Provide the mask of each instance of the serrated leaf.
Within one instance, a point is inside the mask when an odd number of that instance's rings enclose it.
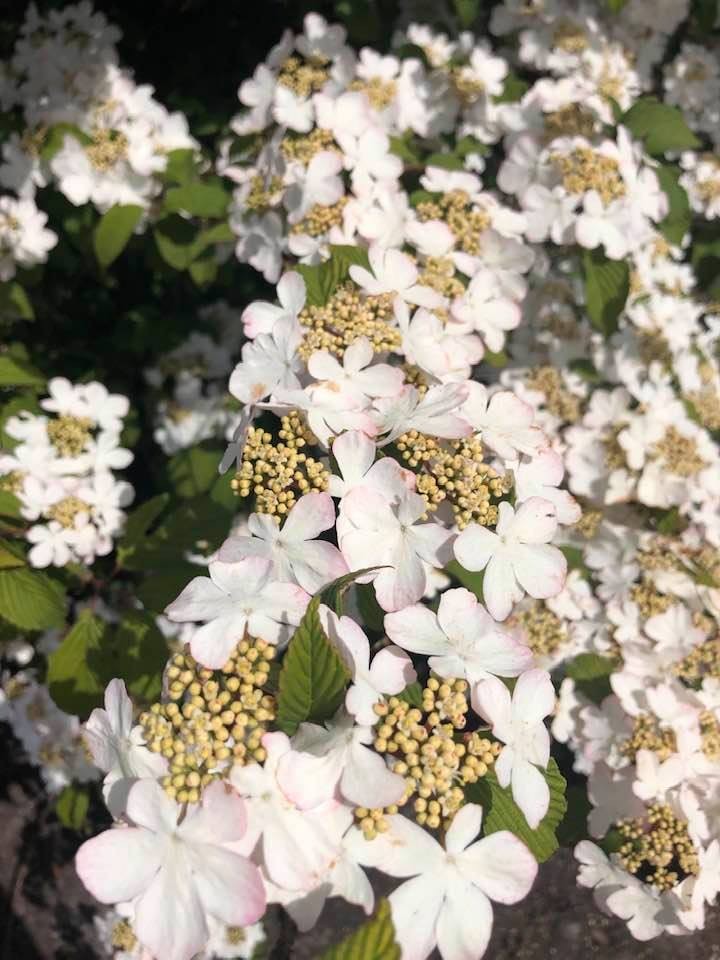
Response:
[[[104,621],[92,614],[89,610],[85,610],[57,648],[49,655],[46,681],[52,698],[59,708],[67,713],[85,718],[96,707],[102,703],[104,687],[88,663],[100,649],[104,634],[108,627]]]
[[[45,375],[28,363],[16,359],[5,353],[0,355],[0,387],[41,387],[45,385],[46,381]]]
[[[629,290],[630,274],[627,262],[608,259],[599,248],[594,250],[583,250],[582,260],[586,307],[592,326],[607,338],[618,330],[618,319],[625,306]]]
[[[63,826],[74,831],[80,831],[86,823],[89,806],[89,787],[79,784],[69,784],[60,793],[55,804],[55,813]]]
[[[321,603],[329,607],[340,617],[343,611],[342,607],[344,594],[359,578],[382,569],[381,567],[369,567],[350,572],[336,579],[321,589],[317,595]]]
[[[395,938],[395,932],[389,902],[385,899],[380,899],[375,915],[339,944],[325,951],[318,960],[400,960],[401,952]]]
[[[546,770],[542,771],[550,790],[550,802],[548,811],[537,829],[531,830],[523,814],[512,798],[511,788],[501,788],[492,768],[486,775],[466,788],[466,799],[470,802],[479,803],[483,809],[483,834],[487,835],[502,830],[509,830],[523,841],[539,862],[544,862],[559,848],[555,832],[565,816],[567,806],[565,798],[566,781],[560,772],[555,759],[551,758]]]
[[[622,123],[636,138],[643,141],[646,151],[652,155],[660,155],[670,151],[692,150],[701,146],[701,142],[688,126],[679,108],[661,102],[655,98],[647,96],[639,99],[623,116]]]
[[[223,185],[210,183],[194,182],[171,188],[166,192],[164,204],[166,210],[173,213],[182,212],[204,218],[221,218],[226,214],[230,200],[230,193]]]
[[[105,270],[120,255],[126,246],[142,216],[143,212],[142,207],[135,205],[115,205],[102,216],[94,230],[93,237],[93,247],[99,265]]]
[[[570,660],[565,665],[566,675],[574,680],[577,690],[597,705],[612,692],[610,677],[618,665],[614,659],[591,653],[582,653]]]
[[[669,208],[668,213],[664,219],[658,224],[658,228],[668,241],[674,245],[680,244],[691,225],[692,215],[689,200],[686,192],[679,182],[681,170],[672,164],[659,165],[655,171],[660,185],[668,198]]]
[[[65,621],[65,599],[62,585],[44,573],[24,567],[15,569],[7,569],[0,571],[0,616],[21,629],[41,630],[62,626]]]
[[[162,676],[168,655],[168,644],[151,614],[143,612],[127,612],[117,626],[106,629],[97,646],[88,652],[88,666],[103,689],[115,677],[123,677],[130,695],[147,703],[157,699],[162,689]]]

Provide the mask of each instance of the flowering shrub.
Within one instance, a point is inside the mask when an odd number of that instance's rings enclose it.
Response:
[[[300,932],[311,929],[332,897],[357,905],[372,919],[323,957],[421,960],[437,949],[445,960],[480,958],[490,943],[494,903],[517,904],[561,842],[574,848],[581,883],[639,939],[700,930],[720,888],[720,363],[717,303],[720,69],[714,56],[715,5],[678,0],[534,5],[456,0],[424,22],[421,4],[337,3],[338,23],[311,11],[239,82],[238,105],[221,119],[168,107],[122,63],[120,31],[87,3],[27,13],[2,73],[0,319],[8,338],[0,353],[0,635],[3,663],[1,710],[68,826],[86,833],[75,862],[82,883],[106,909],[95,918],[99,937],[117,960],[270,956],[273,912],[282,908]],[[370,868],[398,881],[387,900],[377,898]]]

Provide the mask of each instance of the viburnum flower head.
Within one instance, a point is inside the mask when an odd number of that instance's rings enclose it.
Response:
[[[530,828],[536,829],[547,812],[550,798],[549,787],[538,767],[547,768],[550,754],[550,736],[542,720],[554,711],[555,693],[549,673],[539,669],[525,671],[517,680],[511,696],[507,686],[499,679],[491,677],[474,686],[470,695],[473,709],[492,724],[492,734],[505,744],[495,763],[495,772],[501,787],[511,785],[513,798],[525,816]]]
[[[549,444],[547,438],[539,426],[534,424],[535,415],[532,407],[527,404],[510,391],[499,391],[491,394],[483,384],[472,381],[465,384],[467,395],[461,409],[461,414],[475,430],[479,431],[482,441],[503,460],[514,460],[519,454],[534,455]]]
[[[465,569],[473,571],[484,570],[483,593],[487,609],[496,620],[502,621],[510,614],[513,604],[521,600],[525,593],[537,599],[544,599],[557,595],[564,585],[567,569],[566,559],[560,550],[549,543],[557,529],[556,509],[549,501],[539,497],[531,497],[516,510],[506,501],[501,501],[498,508],[499,517],[495,531],[474,523],[465,528],[454,543],[455,557]]]
[[[332,445],[332,452],[339,472],[329,477],[328,490],[333,497],[342,497],[355,487],[360,485],[369,486],[381,492],[401,484],[411,491],[415,490],[415,478],[411,471],[405,470],[392,457],[382,457],[376,461],[377,448],[375,442],[362,431],[347,431],[336,438]]]
[[[129,792],[126,813],[134,826],[113,828],[85,842],[76,854],[76,869],[85,886],[102,904],[133,902],[132,928],[139,940],[157,960],[189,960],[204,948],[209,936],[207,915],[231,926],[245,926],[258,920],[265,911],[265,892],[258,868],[231,847],[245,837],[247,823],[245,804],[237,794],[219,781],[206,787],[200,803],[189,806],[181,820],[180,808],[155,780],[139,780]]]
[[[411,605],[397,612],[386,614],[384,621],[385,631],[390,639],[404,649],[429,657],[429,666],[437,674],[445,678],[465,677],[471,684],[493,675],[516,677],[531,665],[533,657],[531,650],[502,630],[470,591],[463,588],[447,590],[441,595],[437,614],[422,604]]]
[[[95,763],[106,775],[103,784],[103,796],[112,815],[118,817],[124,812],[129,791],[138,779],[146,778],[155,779],[165,775],[168,763],[164,757],[149,750],[145,744],[140,726],[132,726],[133,706],[122,679],[112,679],[106,688],[104,698],[104,709],[94,708],[85,726],[84,737]]]
[[[262,333],[271,334],[277,321],[286,318],[294,322],[305,305],[306,295],[306,286],[303,278],[298,272],[288,272],[281,277],[276,288],[279,305],[263,301],[256,301],[248,305],[243,312],[242,319],[245,335],[251,339]]]
[[[400,251],[395,249],[384,249],[376,243],[369,247],[368,255],[370,266],[370,271],[358,265],[352,265],[349,270],[351,278],[369,295],[388,293],[395,293],[403,300],[409,303],[431,308],[445,305],[445,299],[432,288],[418,284],[418,269],[411,259]]]
[[[277,319],[270,334],[260,334],[242,347],[242,360],[232,372],[229,383],[229,392],[244,404],[255,404],[267,397],[277,389],[294,389],[300,386],[298,375],[301,371],[301,362],[296,351],[302,338],[298,322],[286,316]]]
[[[391,876],[407,879],[389,897],[396,936],[402,950],[402,960],[425,960],[437,945],[443,960],[477,960],[486,950],[492,930],[493,915],[491,901],[510,904],[520,901],[528,894],[537,873],[537,862],[523,842],[508,831],[499,831],[476,841],[482,822],[482,807],[467,803],[456,813],[446,834],[444,848],[424,829],[401,815],[387,816],[388,830],[368,842],[357,828],[350,833],[349,849],[360,864],[377,868]]]
[[[307,493],[297,500],[281,526],[274,517],[266,514],[251,514],[247,525],[252,536],[232,536],[222,545],[217,558],[226,563],[232,563],[251,556],[269,559],[272,563],[272,578],[282,582],[295,582],[310,594],[314,594],[326,584],[348,572],[348,567],[341,553],[334,544],[318,539],[323,532],[334,527],[335,511],[331,497],[324,493]]]
[[[205,666],[214,669],[221,668],[246,632],[272,643],[282,643],[288,640],[292,628],[298,625],[310,598],[304,590],[293,583],[279,582],[272,577],[272,561],[263,557],[251,556],[236,562],[210,561],[208,568],[210,577],[195,577],[166,609],[164,614],[173,622],[204,622],[193,634],[190,644],[193,657]]]

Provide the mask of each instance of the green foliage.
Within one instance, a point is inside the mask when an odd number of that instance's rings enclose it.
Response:
[[[638,139],[642,140],[646,151],[654,157],[672,151],[678,151],[695,149],[701,146],[701,142],[689,128],[680,110],[673,106],[662,103],[654,97],[646,96],[636,101],[621,119],[622,124]]]
[[[7,540],[0,539],[0,570],[22,567],[26,565],[22,550],[15,544]]]
[[[550,790],[550,803],[547,813],[537,829],[531,830],[523,814],[512,799],[511,787],[501,788],[492,769],[480,780],[466,788],[466,799],[470,802],[479,803],[483,808],[483,833],[488,834],[503,830],[509,830],[523,841],[539,862],[549,859],[558,848],[556,832],[565,815],[567,807],[565,796],[566,782],[559,769],[555,760],[551,757],[547,770],[542,771]]]
[[[588,798],[586,785],[573,784],[568,786],[566,793],[567,813],[558,827],[556,836],[560,846],[572,846],[588,837],[587,818],[593,807]]]
[[[457,580],[464,587],[474,594],[481,603],[484,603],[483,590],[484,571],[469,571],[464,569],[456,560],[451,560],[446,567],[446,572]]]
[[[325,951],[318,960],[400,960],[401,953],[400,948],[396,941],[390,906],[387,900],[380,899],[375,915],[339,944]]]
[[[0,284],[0,319],[13,320],[21,319],[26,320],[33,320],[35,316],[34,309],[24,288],[16,281]]]
[[[596,704],[601,703],[603,699],[611,693],[610,676],[617,667],[617,662],[611,658],[592,653],[581,653],[565,664],[566,675],[574,680],[578,691]]]
[[[406,686],[398,695],[397,693],[398,699],[402,700],[417,708],[421,708],[423,703],[422,694],[423,688],[419,681],[415,681]]]
[[[20,518],[20,503],[18,499],[15,495],[8,491],[0,489],[0,516],[5,517]]]
[[[133,205],[116,205],[106,212],[98,222],[93,234],[93,246],[98,263],[104,269],[111,265],[124,250],[141,218],[144,210],[139,206]]]
[[[307,293],[306,304],[310,306],[322,306],[326,304],[340,284],[349,279],[349,270],[352,265],[359,265],[369,269],[367,253],[363,248],[346,245],[330,245],[330,258],[321,264],[311,266],[302,264],[295,265],[295,270],[300,273],[305,281]]]
[[[600,248],[593,250],[583,250],[582,261],[586,307],[592,326],[607,338],[618,329],[618,319],[625,306],[629,291],[629,267],[626,261],[608,259]]]
[[[695,232],[691,256],[692,266],[696,274],[700,288],[713,296],[720,290],[720,231],[720,227],[716,222],[701,225]]]
[[[585,579],[589,578],[590,572],[585,563],[583,553],[580,548],[568,545],[562,545],[560,548],[566,559],[569,570],[578,570]]]
[[[305,614],[292,639],[284,657],[279,679],[277,722],[279,728],[289,735],[293,734],[303,721],[320,722],[331,718],[342,703],[349,678],[349,673],[343,661],[328,638],[321,624],[318,612],[321,599],[319,594],[310,603]]]
[[[65,787],[59,795],[55,804],[55,812],[61,824],[68,829],[79,831],[85,826],[89,807],[89,788],[85,785],[73,783]]]
[[[171,486],[177,495],[183,498],[193,497],[206,492],[217,478],[217,470],[222,454],[218,448],[207,445],[201,445],[181,451],[172,457],[167,463],[168,478]]]
[[[15,626],[27,630],[41,630],[62,626],[65,620],[65,599],[62,585],[42,572],[25,567],[0,569],[0,616]]]
[[[165,196],[165,209],[169,212],[184,212],[188,214],[204,218],[220,218],[226,215],[231,196],[224,184],[220,180],[211,183],[195,182],[187,182],[180,186],[169,189]]]
[[[43,144],[40,150],[40,158],[48,163],[63,146],[67,136],[72,137],[82,144],[87,145],[91,143],[91,138],[78,127],[70,123],[62,122],[49,128],[45,136]]]
[[[529,84],[511,71],[506,75],[502,93],[493,98],[496,103],[505,103],[516,102],[522,99],[522,98],[529,88]]]
[[[626,4],[628,0],[606,0],[606,4],[610,13],[615,14],[619,13]]]
[[[84,610],[75,624],[66,634],[61,644],[48,658],[47,683],[51,697],[59,708],[70,714],[86,718],[93,709],[102,703],[103,687],[96,674],[89,666],[89,662],[98,656],[107,627],[105,622],[88,610]]]
[[[668,197],[669,211],[665,218],[659,223],[658,227],[670,244],[680,244],[690,227],[692,219],[692,215],[689,200],[686,192],[683,187],[679,185],[680,170],[677,166],[669,164],[662,164],[657,167],[656,172],[661,187]]]
[[[45,378],[43,374],[28,363],[23,360],[16,359],[8,353],[0,354],[0,387],[42,387],[45,383]]]

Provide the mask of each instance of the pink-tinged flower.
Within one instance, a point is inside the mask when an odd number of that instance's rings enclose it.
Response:
[[[352,821],[351,808],[339,806],[333,799],[310,809],[301,809],[283,790],[278,778],[280,765],[291,750],[290,741],[284,733],[266,733],[261,740],[267,756],[263,765],[234,766],[231,775],[231,783],[245,799],[248,816],[248,839],[246,849],[254,848],[259,841],[263,867],[271,881],[288,890],[313,890],[328,872],[336,856],[342,836]],[[314,791],[314,785],[306,783],[306,789]],[[302,792],[298,798],[303,802]]]
[[[552,503],[555,508],[558,523],[565,525],[577,523],[582,513],[580,506],[568,491],[559,489],[564,473],[562,458],[553,449],[547,448],[533,455],[532,459],[521,461],[514,470],[516,502],[521,503],[533,497],[539,497]]]
[[[444,382],[466,380],[471,374],[473,365],[479,362],[485,353],[482,341],[476,335],[459,330],[455,333],[451,324],[445,324],[436,314],[424,309],[416,310],[411,320],[407,304],[397,297],[394,305],[395,315],[403,336],[402,346],[407,362],[413,363],[432,376]]]
[[[357,431],[349,431],[344,433],[333,442],[332,452],[340,473],[329,477],[328,490],[333,497],[343,497],[358,485],[369,486],[381,492],[402,487],[413,492],[415,488],[415,475],[410,471],[403,468],[392,457],[383,457],[376,461],[377,448],[375,442],[364,433]]]
[[[189,960],[204,948],[209,936],[206,914],[228,925],[243,926],[257,921],[265,911],[265,893],[258,867],[229,847],[243,838],[246,831],[246,808],[241,798],[218,781],[207,787],[199,804],[190,806],[179,824],[180,809],[154,780],[139,780],[128,795],[127,814],[135,826],[108,830],[84,843],[76,854],[76,871],[89,891],[103,904],[133,901],[133,929],[139,940],[159,960]]]
[[[165,614],[173,622],[205,622],[193,634],[190,644],[193,657],[205,666],[215,669],[222,667],[247,630],[251,635],[273,643],[282,643],[288,640],[292,628],[298,625],[310,599],[303,589],[291,583],[277,582],[272,577],[272,562],[264,557],[251,557],[232,563],[213,561],[207,566],[211,577],[196,577],[187,585],[178,598],[166,608]]]
[[[252,536],[232,536],[225,541],[218,554],[218,560],[227,563],[233,563],[251,556],[269,559],[272,564],[272,579],[283,582],[295,582],[310,594],[314,594],[325,585],[348,571],[347,564],[337,547],[326,541],[316,539],[322,532],[332,528],[335,522],[335,510],[331,497],[324,493],[309,493],[302,496],[292,507],[281,527],[273,517],[263,514],[252,514],[248,521],[248,528]]]
[[[465,589],[459,588],[446,591],[441,596],[437,614],[422,604],[417,604],[386,615],[384,620],[385,630],[390,639],[404,649],[430,657],[429,666],[436,673],[444,678],[465,677],[471,684],[493,675],[516,677],[530,666],[533,656],[529,648],[501,630],[472,593]]]
[[[342,712],[324,726],[303,722],[292,740],[292,748],[281,760],[278,769],[278,781],[284,793],[301,809],[313,808],[339,794],[351,804],[371,808],[379,808],[398,803],[405,792],[405,780],[389,770],[381,756],[367,746],[373,743],[374,733],[370,726],[357,725],[352,715]]]
[[[468,436],[474,431],[461,412],[461,407],[468,395],[468,383],[444,383],[432,387],[422,396],[414,386],[407,385],[395,398],[377,400],[374,405],[377,412],[377,432],[386,434],[380,446],[388,445],[405,432],[413,429],[438,437],[453,439]]]
[[[276,323],[282,319],[288,319],[294,323],[305,304],[306,294],[306,288],[305,281],[298,272],[290,272],[283,275],[277,285],[277,295],[280,305],[273,304],[263,301],[257,301],[248,305],[243,312],[242,321],[246,336],[252,339],[258,335],[271,333]]]
[[[507,298],[496,274],[493,270],[480,267],[474,273],[473,277],[465,293],[453,301],[451,308],[451,316],[462,328],[464,332],[475,331],[480,334],[489,350],[497,353],[503,349],[507,332],[518,327],[522,318],[522,312],[518,304]]]
[[[349,272],[352,279],[369,295],[376,295],[386,293],[395,293],[404,301],[429,308],[444,306],[447,300],[431,288],[418,284],[418,268],[409,256],[396,249],[386,249],[376,244],[372,244],[368,252],[370,271],[358,265],[352,265]]]
[[[229,392],[244,404],[255,404],[272,394],[277,389],[293,389],[301,387],[298,375],[303,367],[297,351],[301,338],[300,326],[297,322],[286,317],[280,317],[274,325],[271,333],[258,335],[255,340],[245,344],[242,349],[242,361],[236,365],[230,377]]]
[[[329,403],[333,398],[351,408],[364,409],[372,398],[396,396],[403,387],[404,373],[400,368],[381,363],[373,363],[374,353],[371,343],[366,337],[360,337],[346,349],[341,363],[328,350],[320,350],[313,353],[308,360],[308,372],[318,382],[315,395],[333,395],[326,398]]]
[[[541,449],[547,446],[547,438],[541,429],[533,424],[535,414],[533,408],[521,400],[511,391],[500,391],[491,395],[484,385],[471,381],[467,385],[468,395],[461,409],[461,414],[481,436],[483,443],[489,447],[502,459],[511,460],[522,454],[533,456]]]
[[[510,832],[500,831],[475,841],[482,823],[482,808],[474,804],[465,804],[455,816],[446,834],[444,848],[425,830],[401,815],[388,816],[389,830],[368,842],[359,830],[351,831],[350,852],[362,865],[378,868],[391,876],[409,879],[395,890],[389,898],[396,935],[402,951],[402,960],[424,960],[437,945],[443,960],[478,960],[486,949],[491,935],[493,918],[491,900],[509,905],[520,901],[528,894],[537,873],[537,863],[527,847]]]
[[[547,768],[550,754],[550,737],[542,719],[552,713],[555,703],[555,693],[548,671],[533,669],[520,675],[511,696],[506,684],[492,676],[472,688],[471,698],[473,709],[491,723],[493,735],[505,744],[495,764],[495,770],[500,786],[511,786],[513,798],[525,816],[530,828],[536,829],[547,812],[550,796],[547,782],[538,767]]]
[[[329,638],[340,654],[350,671],[353,681],[346,694],[345,706],[360,725],[373,726],[378,719],[372,707],[385,696],[396,695],[417,679],[412,662],[404,651],[393,645],[383,648],[370,660],[370,645],[367,637],[359,625],[348,616],[339,617],[322,604],[318,613]]]
[[[132,702],[128,696],[122,679],[112,679],[106,688],[104,698],[104,709],[98,708],[93,710],[85,726],[84,737],[95,764],[106,773],[103,785],[103,796],[112,815],[117,818],[124,812],[129,791],[138,779],[147,778],[155,779],[164,775],[167,770],[167,760],[159,754],[151,752],[145,744],[140,726],[132,726]]]
[[[486,608],[496,620],[504,620],[509,614],[514,603],[522,599],[525,592],[537,599],[545,599],[559,593],[565,582],[567,567],[566,559],[559,549],[549,544],[557,528],[555,508],[549,501],[533,496],[521,505],[516,512],[506,500],[499,504],[499,517],[495,532],[474,523],[465,528],[456,540],[454,548],[456,558],[465,569],[473,571],[485,570],[483,592]]]
[[[426,512],[426,503],[420,495],[406,491],[392,502],[371,487],[359,486],[343,498],[337,528],[340,548],[351,570],[380,566],[384,567],[374,577],[375,592],[379,604],[385,611],[394,611],[416,602],[422,597],[426,587],[426,574],[423,561],[434,567],[444,567],[449,557],[453,533],[434,522],[417,523]]]

